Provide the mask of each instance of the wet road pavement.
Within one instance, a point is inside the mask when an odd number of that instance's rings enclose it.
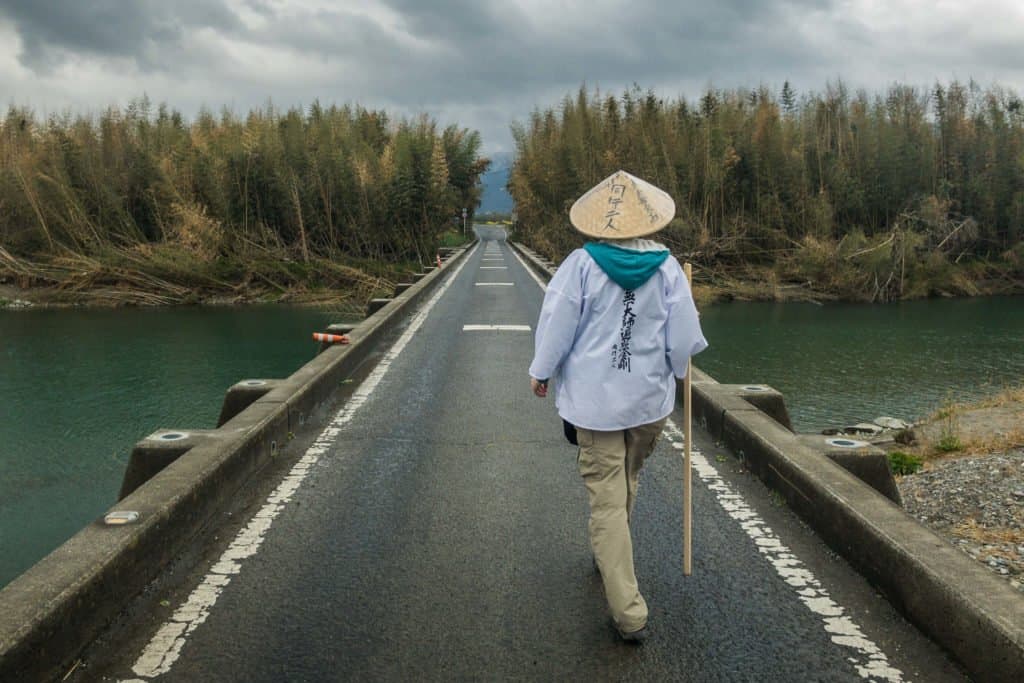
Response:
[[[639,585],[650,607],[650,639],[640,646],[620,642],[610,626],[599,577],[592,567],[586,532],[587,498],[551,400],[532,396],[526,375],[543,291],[502,239],[503,230],[477,228],[484,240],[452,270],[427,315],[413,321],[383,371],[377,368],[299,462],[302,477],[283,480],[291,486],[242,530],[259,528],[259,546],[226,559],[217,552],[197,562],[191,584],[160,619],[141,620],[141,636],[101,665],[98,660],[83,679],[185,681],[484,680],[643,680],[760,681],[964,680],[950,661],[897,614],[729,455],[695,432],[703,468],[694,479],[694,575],[681,575],[681,463],[678,432],[665,435],[645,468],[633,527]],[[175,623],[205,585],[211,595],[184,625]],[[765,553],[764,530],[769,530],[777,554]],[[463,329],[467,325],[507,327],[503,329]]]

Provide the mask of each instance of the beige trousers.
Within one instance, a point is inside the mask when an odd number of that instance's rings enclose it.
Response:
[[[606,597],[614,620],[622,632],[631,632],[645,627],[648,614],[647,606],[638,589],[635,572],[629,523],[637,495],[639,473],[646,459],[652,452],[665,422],[664,420],[619,431],[598,431],[576,428],[579,447],[578,466],[588,492],[591,512],[589,524],[590,543],[603,581]]]

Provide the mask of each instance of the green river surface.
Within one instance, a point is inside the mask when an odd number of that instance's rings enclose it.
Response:
[[[1,587],[114,504],[132,444],[159,428],[213,428],[225,390],[240,379],[285,377],[316,354],[310,333],[341,317],[319,308],[269,307],[0,311],[0,583]],[[1024,378],[1024,298],[1002,298],[918,301],[883,306],[735,303],[707,307],[701,320],[711,347],[695,359],[698,366],[722,382],[770,384],[784,393],[797,431],[813,431],[887,415],[913,420],[944,402],[987,395]]]

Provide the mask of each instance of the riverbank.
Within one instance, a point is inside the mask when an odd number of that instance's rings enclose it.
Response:
[[[215,259],[198,259],[187,251],[168,245],[148,245],[121,250],[112,250],[95,257],[76,255],[31,259],[14,256],[0,249],[0,308],[162,306],[193,304],[228,305],[263,303],[311,304],[361,308],[373,297],[390,295],[396,283],[401,282],[407,274],[421,270],[420,264],[318,257],[296,258],[285,250],[260,249],[259,253]]]
[[[363,308],[369,299],[393,294],[395,284],[408,280],[409,274],[422,272],[424,263],[432,265],[437,251],[422,254],[420,261],[353,258],[341,253],[324,255],[297,253],[291,249],[250,244],[227,256],[189,244],[165,242],[120,248],[104,247],[95,256],[68,252],[62,255],[15,256],[0,246],[0,309],[77,307],[159,306],[188,304],[229,305],[272,303],[305,304]],[[462,246],[474,238],[451,229],[439,235],[438,249]]]
[[[955,546],[999,576],[1005,577],[1014,588],[1024,593],[1024,387],[1018,387],[974,403],[947,404],[914,427],[916,443],[902,450],[921,461],[921,470],[897,478],[905,509],[917,519],[943,535]]]
[[[356,266],[341,266],[332,262],[319,261],[301,268],[307,272],[298,279],[291,273],[281,282],[272,276],[281,274],[280,262],[276,263],[272,273],[249,272],[237,282],[212,281],[188,284],[193,277],[175,278],[183,284],[145,277],[145,268],[128,275],[111,270],[105,274],[103,267],[74,271],[67,278],[59,276],[23,279],[25,286],[17,286],[18,274],[0,268],[0,309],[92,306],[101,307],[178,305],[182,304],[233,305],[269,303],[356,305],[376,296],[386,296],[403,275],[417,270],[417,264],[388,264],[375,266],[373,273]],[[757,280],[732,279],[712,284],[694,283],[693,292],[699,306],[733,302],[811,303],[815,304],[867,302],[863,297],[839,294],[811,283],[780,282],[773,276]],[[955,285],[924,292],[908,299],[1024,295],[1024,282],[998,280],[974,283],[969,287]],[[341,281],[331,284],[331,272]]]
[[[693,267],[693,293],[699,306],[731,301],[785,303],[885,303],[926,299],[1017,295],[1024,294],[1024,245],[989,256],[973,256],[960,251],[948,252],[948,243],[942,248],[911,247],[924,241],[921,235],[898,231],[866,238],[862,235],[840,239],[806,237],[772,252],[743,252],[739,244],[699,245],[670,228],[654,237],[668,247],[680,262],[689,261]],[[582,243],[579,238],[566,232],[554,239],[517,233],[513,237],[556,263]]]
[[[12,310],[78,308],[114,308],[130,306],[163,306],[186,305],[221,306],[281,303],[300,305],[329,306],[338,309],[362,310],[367,300],[376,296],[386,296],[394,289],[389,284],[399,279],[381,279],[380,287],[358,290],[313,288],[302,286],[281,289],[246,285],[220,290],[214,289],[189,291],[187,295],[167,300],[161,295],[144,290],[121,286],[69,290],[59,286],[39,286],[25,289],[8,284],[0,284],[0,309]]]
[[[830,266],[823,265],[814,275],[805,273],[793,263],[783,261],[773,266],[738,265],[709,268],[694,266],[694,296],[699,306],[733,301],[791,303],[882,303],[933,298],[948,298],[1019,295],[1024,294],[1024,280],[1015,265],[1005,261],[947,264],[938,272],[922,272],[903,283],[902,292],[885,291],[875,283],[840,274],[850,265],[838,262]]]

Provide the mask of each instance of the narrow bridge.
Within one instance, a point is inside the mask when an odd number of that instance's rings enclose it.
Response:
[[[682,420],[674,416],[644,471],[633,529],[638,579],[650,609],[650,638],[640,646],[620,642],[610,624],[599,576],[593,568],[586,533],[587,503],[572,447],[566,443],[552,402],[530,394],[527,373],[544,285],[497,229],[478,228],[479,243],[443,268],[448,271],[402,328],[344,385],[345,399],[323,423],[296,437],[266,475],[245,489],[209,529],[84,654],[68,680],[143,681],[524,680],[849,681],[965,681],[960,665],[907,621],[732,454],[701,429],[694,430],[694,565],[690,577],[681,574]]]

